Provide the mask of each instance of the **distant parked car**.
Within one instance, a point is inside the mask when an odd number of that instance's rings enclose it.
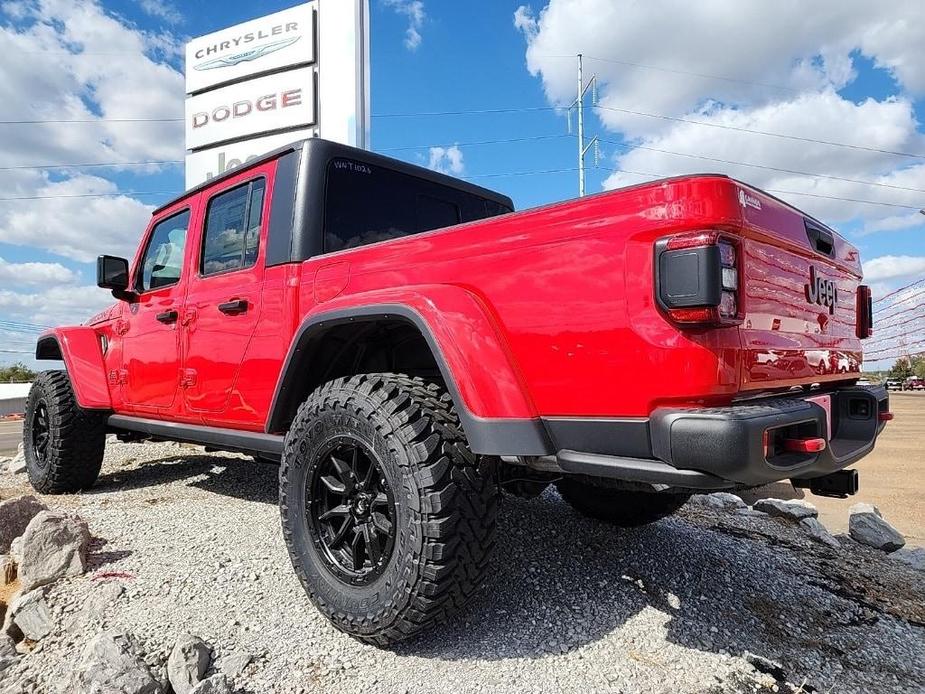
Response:
[[[887,390],[903,390],[903,382],[898,379],[890,379],[886,381],[886,386]]]
[[[903,385],[903,390],[925,390],[925,379],[913,378],[908,378]]]

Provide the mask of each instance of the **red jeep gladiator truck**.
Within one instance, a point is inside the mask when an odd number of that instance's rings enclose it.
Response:
[[[513,214],[509,198],[432,171],[316,138],[276,150],[194,188],[156,211],[132,261],[101,255],[97,284],[111,290],[118,302],[82,326],[51,329],[37,340],[36,358],[63,361],[67,370],[42,372],[29,395],[24,438],[30,481],[40,493],[67,493],[91,487],[100,472],[107,432],[126,440],[161,439],[191,442],[278,462],[283,532],[295,570],[311,600],[339,629],[380,646],[408,636],[458,610],[482,582],[495,532],[500,490],[534,495],[553,482],[565,500],[580,512],[623,526],[648,523],[676,511],[697,490],[735,489],[787,479],[818,494],[844,497],[857,491],[857,475],[845,467],[869,453],[890,414],[885,388],[859,385],[862,339],[871,334],[871,302],[856,249],[833,231],[778,199],[722,175],[685,175]]]

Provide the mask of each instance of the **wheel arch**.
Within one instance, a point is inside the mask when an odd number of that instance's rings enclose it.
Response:
[[[444,344],[473,331],[475,327],[468,321],[463,325],[453,325],[430,297],[423,303],[437,314],[426,319],[418,306],[392,302],[329,309],[307,317],[294,337],[275,390],[266,429],[269,434],[285,431],[302,401],[316,387],[328,379],[353,373],[330,373],[327,369],[328,362],[315,358],[323,352],[325,343],[331,339],[341,344],[347,336],[355,338],[376,328],[396,328],[405,337],[413,333],[426,347],[427,354],[453,400],[471,449],[480,454],[543,455],[551,452],[552,447],[543,424],[536,415],[510,362],[500,364],[494,358],[494,379],[478,378],[485,366],[477,367],[476,361],[486,354],[475,355],[451,346],[453,354],[448,357]],[[509,416],[485,416],[484,411],[510,405]],[[484,350],[495,357],[505,353],[499,344]],[[490,335],[480,333],[480,345],[496,337],[493,330]],[[437,334],[443,335],[443,345]]]
[[[79,406],[84,409],[111,409],[112,405],[100,341],[94,329],[87,326],[58,327],[41,335],[38,339],[35,352],[36,360],[58,360],[63,361]]]

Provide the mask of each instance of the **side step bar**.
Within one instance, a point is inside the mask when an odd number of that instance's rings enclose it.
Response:
[[[111,415],[106,422],[111,429],[135,432],[169,440],[198,444],[236,452],[257,453],[278,459],[282,456],[284,438],[278,435],[198,425],[185,424],[121,415]]]
[[[677,469],[668,464],[658,460],[631,458],[580,452],[564,449],[559,451],[556,457],[558,465],[564,472],[629,481],[654,484],[661,484],[692,489],[725,489],[734,487],[735,483],[710,474],[688,469]]]

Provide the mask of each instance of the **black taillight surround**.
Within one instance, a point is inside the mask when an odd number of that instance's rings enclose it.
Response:
[[[870,287],[866,285],[859,285],[857,290],[856,309],[856,334],[858,338],[863,339],[870,337],[873,333],[873,320],[872,295]]]
[[[655,244],[654,269],[656,302],[673,322],[691,327],[706,326],[724,327],[741,324],[744,316],[742,297],[743,275],[741,244],[737,238],[716,230],[710,230],[681,234],[660,239]],[[733,295],[735,303],[735,315],[726,315],[720,310],[724,295]],[[724,263],[720,244],[732,246],[734,263],[731,267]],[[735,271],[735,288],[724,287],[723,269]]]

